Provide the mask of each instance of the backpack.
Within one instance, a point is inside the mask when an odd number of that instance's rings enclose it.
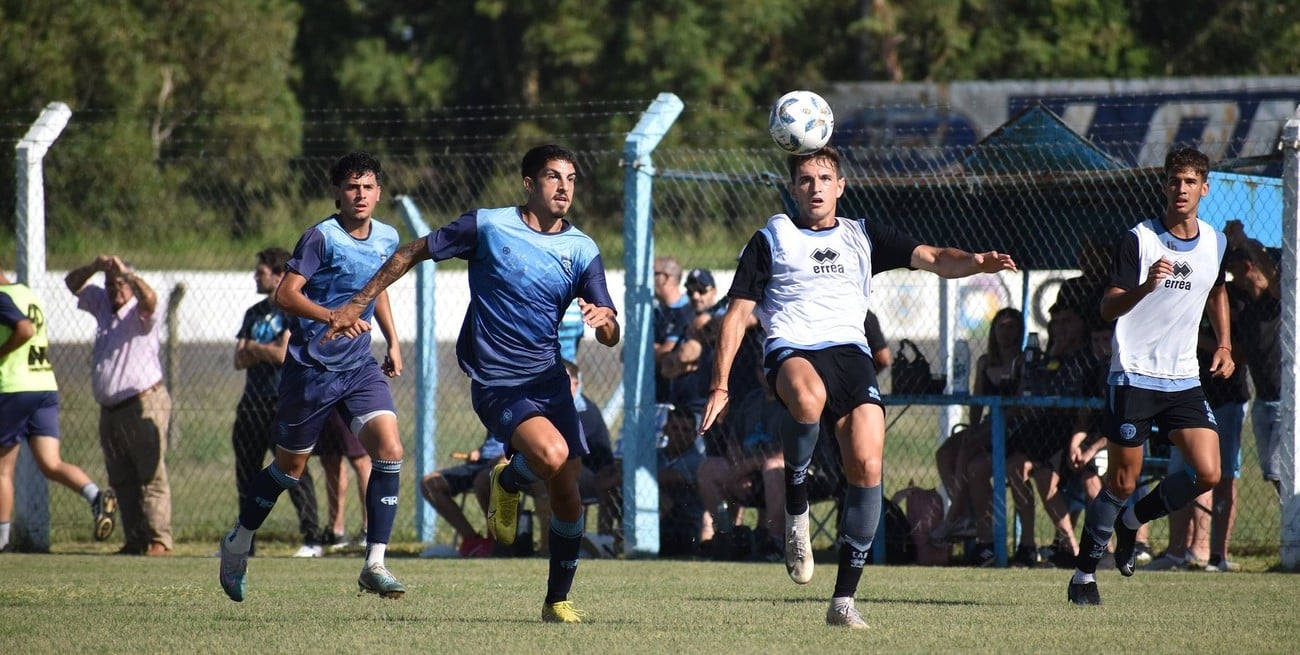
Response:
[[[951,556],[951,546],[938,547],[929,543],[928,535],[939,525],[943,518],[943,498],[936,489],[920,489],[909,480],[909,485],[895,494],[892,499],[893,505],[905,507],[904,515],[911,529],[909,536],[914,548],[916,563],[925,566],[946,566]]]
[[[912,537],[912,530],[907,518],[901,508],[889,498],[885,497],[882,501],[882,510],[884,526],[885,562],[891,565],[911,564],[917,561],[916,546]],[[875,562],[875,546],[881,542],[880,535],[877,535],[872,547],[867,551],[867,562]]]
[[[935,394],[942,393],[946,382],[946,377],[933,377],[931,371],[929,362],[913,342],[902,338],[898,352],[891,367],[892,393],[901,395],[914,394]],[[908,354],[909,348],[911,352],[910,358]]]

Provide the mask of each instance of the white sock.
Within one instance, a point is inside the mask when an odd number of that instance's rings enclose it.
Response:
[[[1085,573],[1077,569],[1076,570],[1071,581],[1074,584],[1084,584],[1092,582],[1095,582],[1095,574],[1091,573]]]
[[[229,551],[236,553],[247,553],[251,548],[252,541],[255,531],[246,528],[237,522],[235,527],[226,537]]]
[[[0,549],[6,548],[10,541],[11,523],[7,521],[5,522],[0,522]]]
[[[86,500],[89,503],[93,506],[94,503],[99,494],[100,490],[96,484],[93,481],[88,483],[82,488],[80,493]]]
[[[383,565],[386,548],[386,544],[380,543],[373,543],[368,545],[367,549],[365,565],[368,567],[374,564]]]

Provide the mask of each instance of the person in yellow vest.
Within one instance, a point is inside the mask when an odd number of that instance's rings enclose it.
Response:
[[[80,467],[63,461],[60,452],[59,410],[60,400],[55,375],[48,357],[48,340],[42,303],[33,291],[25,285],[13,283],[0,270],[0,550],[8,549],[15,495],[14,478],[20,439],[25,438],[38,468],[47,479],[57,482],[82,495],[90,505],[94,518],[93,537],[100,541],[107,539],[114,529],[117,502],[113,489],[100,489]]]

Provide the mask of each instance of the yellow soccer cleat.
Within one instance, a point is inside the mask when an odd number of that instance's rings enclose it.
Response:
[[[562,601],[554,603],[543,605],[542,618],[543,622],[554,623],[582,623],[582,617],[585,613],[577,609],[568,601]]]
[[[511,546],[515,540],[518,524],[518,507],[520,499],[520,492],[510,493],[503,489],[499,482],[500,477],[509,463],[501,462],[490,471],[490,497],[487,518],[488,529],[497,542],[504,546]]]

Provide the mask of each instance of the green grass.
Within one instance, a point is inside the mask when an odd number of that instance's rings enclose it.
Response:
[[[1300,614],[1294,613],[1295,576],[1277,573],[1210,574],[1144,573],[1127,580],[1110,571],[1099,574],[1105,606],[1081,609],[1065,602],[1066,571],[895,567],[867,567],[858,599],[871,630],[855,633],[822,625],[834,568],[824,565],[809,586],[793,586],[780,565],[658,561],[584,561],[570,599],[588,612],[585,625],[555,626],[538,622],[547,568],[546,560],[423,560],[394,557],[388,563],[410,591],[400,602],[355,595],[359,558],[338,556],[314,561],[262,556],[251,561],[247,601],[237,604],[225,599],[216,582],[217,561],[209,557],[176,557],[166,560],[76,554],[1,555],[6,581],[0,589],[0,651],[11,653],[84,652],[287,652],[323,648],[331,652],[647,652],[1079,652],[1296,652],[1300,647]]]

